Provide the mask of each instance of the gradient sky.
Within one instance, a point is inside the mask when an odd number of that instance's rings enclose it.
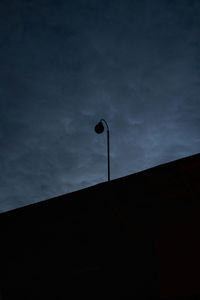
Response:
[[[61,0],[28,0],[12,1],[0,0],[0,7],[0,182],[1,186],[0,205],[1,212],[93,185],[107,180],[106,134],[96,135],[93,126],[102,118],[106,119],[110,127],[111,167],[111,179],[117,178],[199,152],[200,144],[200,8],[200,0],[75,0],[71,1]]]

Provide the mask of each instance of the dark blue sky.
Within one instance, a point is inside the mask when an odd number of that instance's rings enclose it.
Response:
[[[163,163],[199,152],[200,144],[200,22],[200,0],[136,0],[75,0],[71,1],[61,0],[30,0],[12,1],[0,0],[0,166],[1,185],[0,212],[69,192],[107,180],[106,134],[96,135],[93,128],[100,118],[105,118],[110,126],[111,158],[111,178],[121,177]]]

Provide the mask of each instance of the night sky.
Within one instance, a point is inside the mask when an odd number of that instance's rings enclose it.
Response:
[[[120,177],[199,152],[200,144],[200,8],[200,0],[75,0],[71,1],[61,0],[28,0],[12,1],[0,0],[0,182],[1,186],[0,205],[1,212],[93,185],[107,180],[106,132],[98,136],[94,131],[94,127],[102,117],[108,122],[110,129],[111,179]]]

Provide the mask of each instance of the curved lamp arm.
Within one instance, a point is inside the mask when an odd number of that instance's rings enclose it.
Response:
[[[100,122],[102,122],[103,121],[106,125],[108,131],[109,131],[109,127],[105,119],[101,119]]]

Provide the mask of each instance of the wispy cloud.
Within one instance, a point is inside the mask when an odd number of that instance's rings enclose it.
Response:
[[[198,0],[182,1],[104,1],[49,1],[48,4],[41,1],[21,1],[17,4],[2,0],[0,4],[0,126],[0,174],[3,188],[1,194],[1,211],[38,201],[100,182],[106,180],[106,135],[97,136],[92,129],[102,116],[108,121],[111,131],[111,178],[123,176],[171,160],[198,152],[200,144],[199,134],[200,120],[199,115],[200,73],[199,62],[200,6]]]

